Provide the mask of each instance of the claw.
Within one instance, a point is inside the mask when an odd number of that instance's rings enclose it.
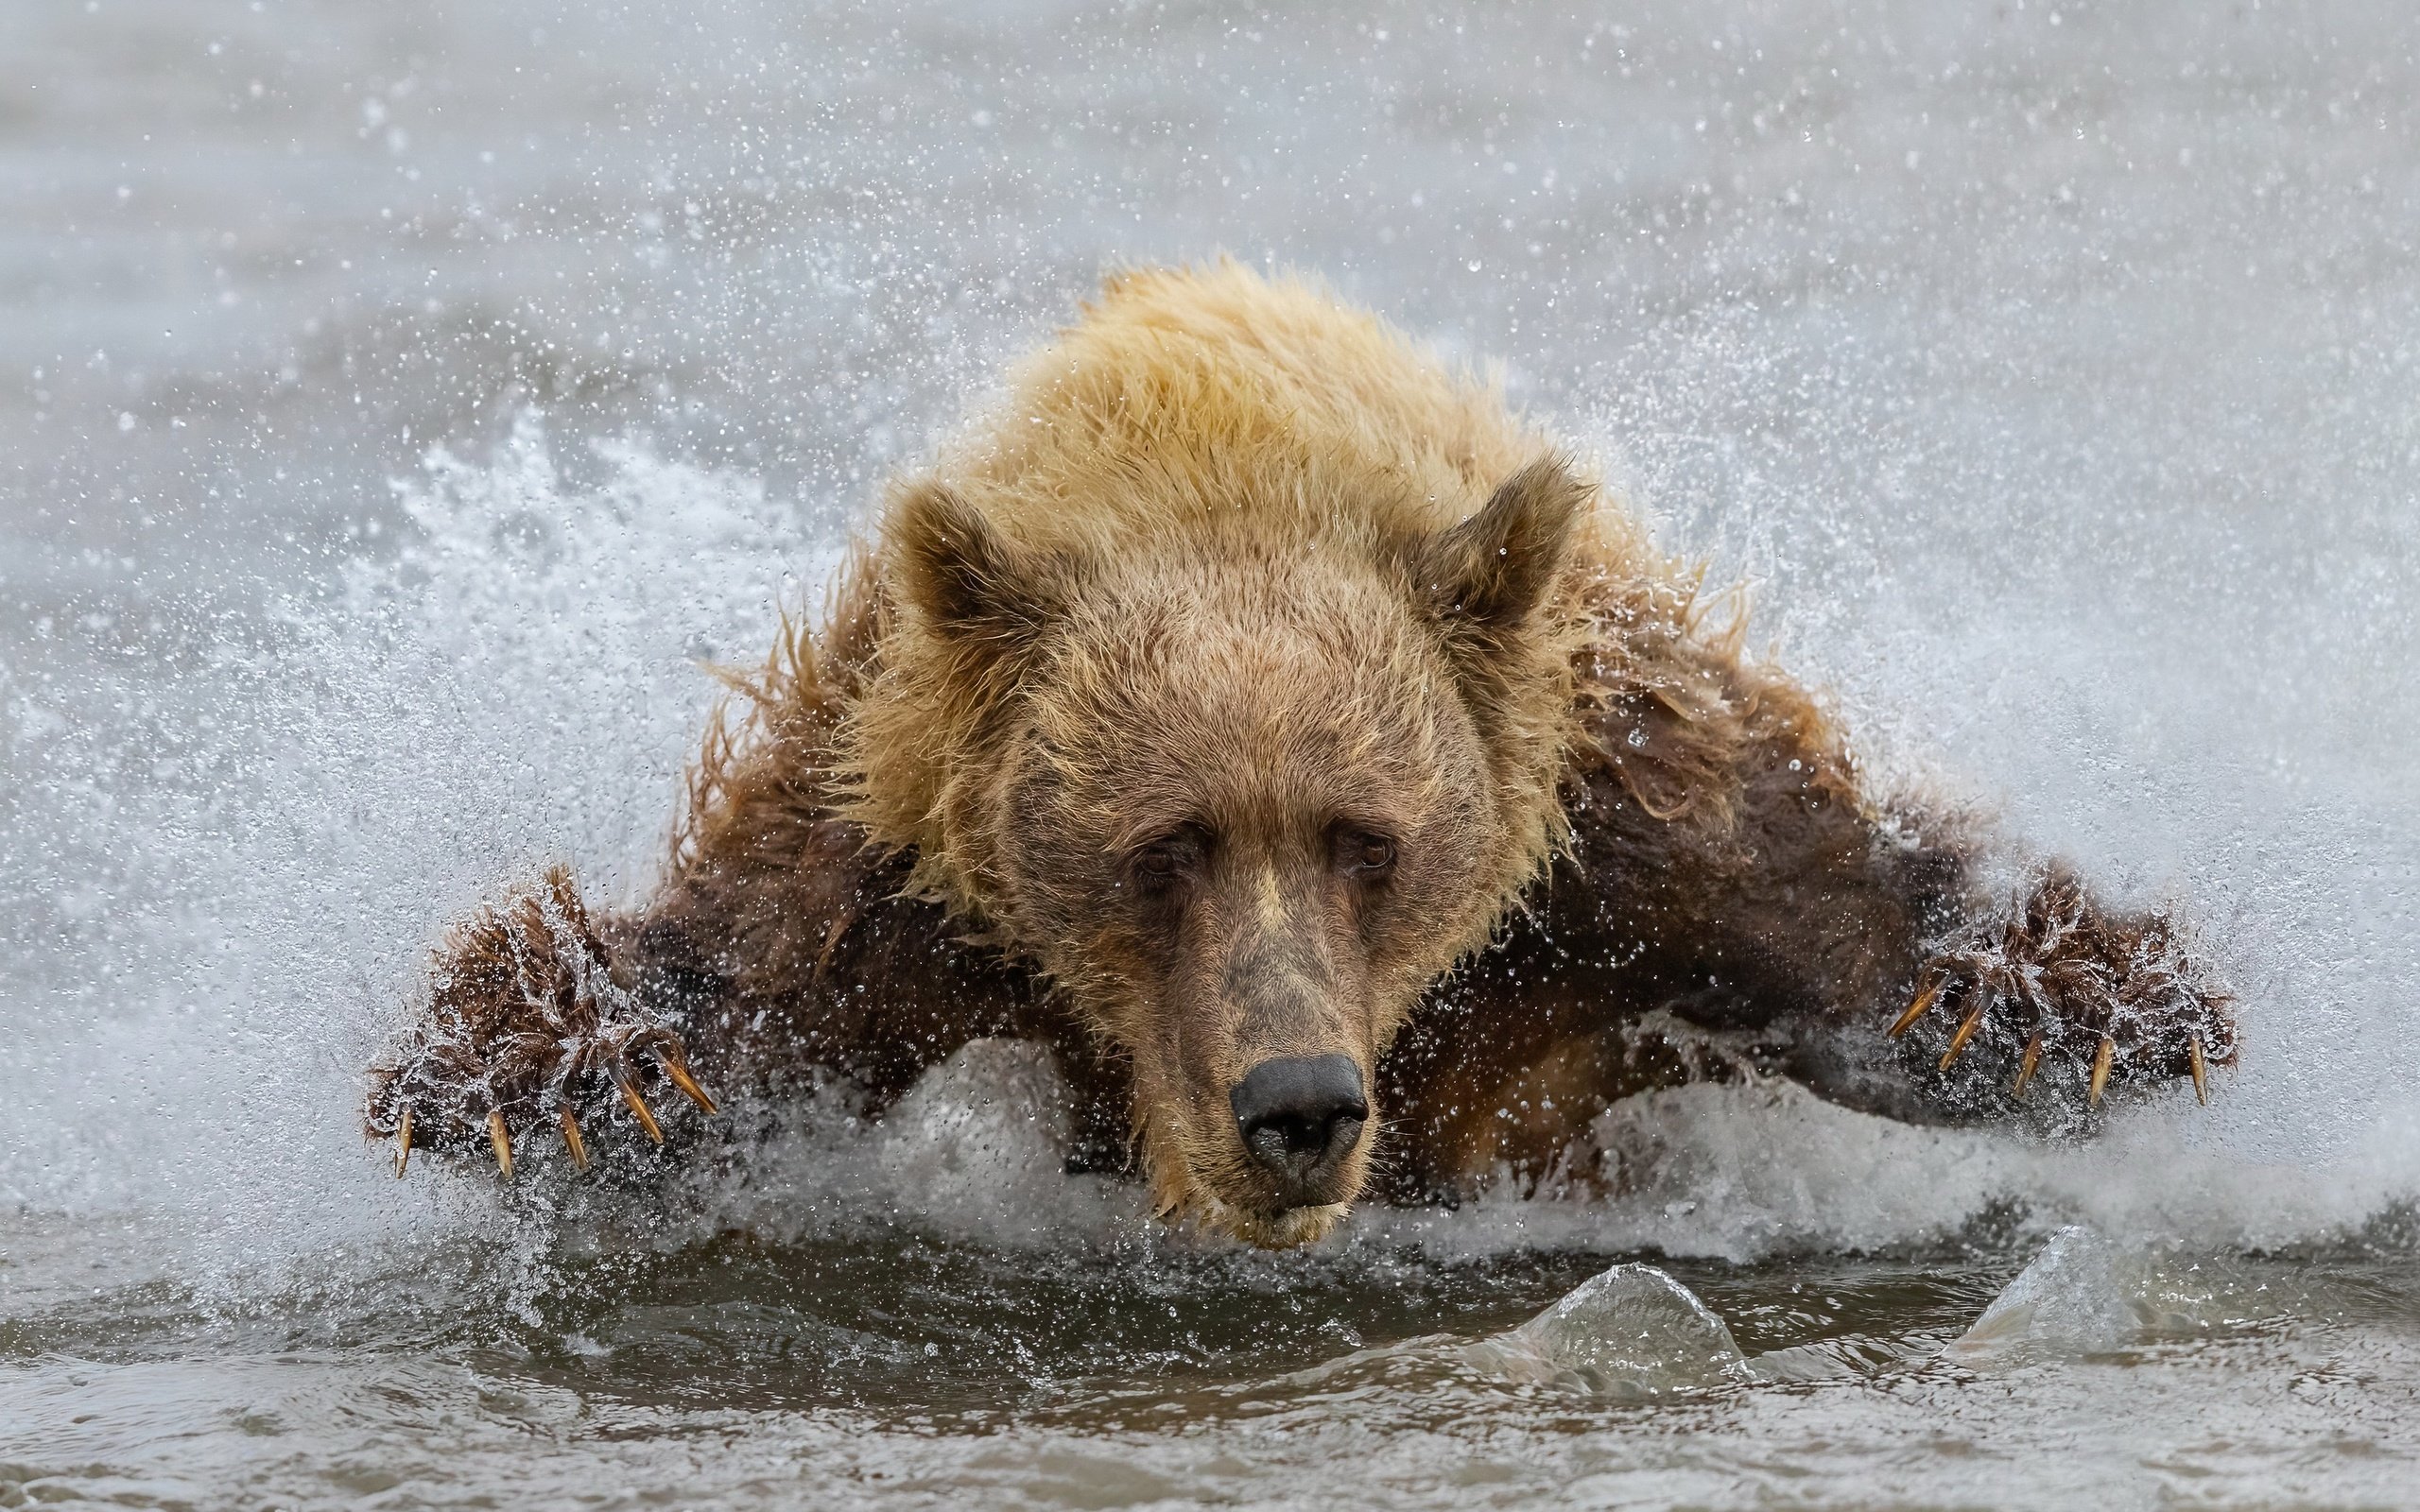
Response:
[[[399,1179],[406,1174],[411,1147],[412,1109],[406,1103],[401,1109],[397,1132],[397,1151],[395,1162],[395,1175]],[[2199,1060],[2197,1040],[2197,1086],[2199,1078]]]
[[[628,1106],[652,1142],[660,1147],[665,1142],[665,1137],[654,1116],[641,1095],[634,1082],[628,1079],[617,1079],[617,1086]]]
[[[1920,992],[1911,1005],[1889,1029],[1888,1036],[1893,1039],[1899,1038],[1919,1020],[1934,1002],[1946,979],[1945,977],[1937,977]]]
[[[560,1125],[567,1150],[577,1169],[584,1171],[589,1166],[589,1159],[580,1131],[572,1109],[566,1103],[558,1107]]]
[[[2112,1070],[2115,1046],[2114,1037],[2104,1034],[2100,1042],[2091,1074],[2088,1095],[2088,1106],[2097,1107],[2101,1098]]]
[[[501,1111],[492,1110],[487,1118],[487,1128],[503,1179],[510,1180],[514,1173],[510,1136]]]
[[[676,1054],[667,1049],[658,1051],[658,1058],[666,1074],[680,1091],[689,1097],[705,1114],[712,1115],[718,1111],[716,1102],[693,1078]]]
[[[2012,1090],[2012,1098],[2021,1099],[2037,1068],[2044,1043],[2044,1035],[2037,1030],[2025,1048]]]
[[[1979,995],[1974,1007],[1959,1026],[1939,1063],[1939,1069],[1945,1071],[1953,1064],[1980,1027],[1991,1000],[1989,992]]]
[[[2205,1056],[2202,1037],[2196,1034],[2188,1040],[2190,1074],[2198,1102],[2203,1106],[2207,1106],[2209,1100],[2207,1091]]]

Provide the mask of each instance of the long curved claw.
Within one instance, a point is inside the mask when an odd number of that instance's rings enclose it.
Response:
[[[668,1049],[659,1049],[658,1058],[665,1071],[675,1086],[694,1102],[704,1114],[712,1115],[719,1111],[716,1102],[691,1075],[676,1053]]]
[[[660,1147],[665,1143],[665,1137],[657,1121],[632,1080],[625,1078],[617,1078],[618,1089],[626,1103],[652,1142]]]
[[[2038,1030],[2031,1038],[2025,1049],[2012,1089],[2012,1098],[2021,1099],[2037,1068],[2044,1045],[2044,1034]]]
[[[2114,1061],[2115,1041],[2113,1036],[2104,1034],[2100,1042],[2091,1073],[2088,1095],[2088,1106],[2096,1108],[2100,1100],[2109,1078]]]
[[[2206,1078],[2205,1054],[2202,1037],[2195,1033],[2188,1041],[2190,1074],[2198,1102],[2206,1108],[2209,1101]]]
[[[1980,1027],[1992,997],[1986,992],[1979,994],[1975,1005],[1954,1034],[1939,1063],[1939,1069],[1945,1071],[1957,1060]]]
[[[566,1148],[577,1169],[584,1171],[589,1167],[590,1160],[576,1118],[568,1103],[558,1107],[560,1125]]]
[[[487,1129],[503,1179],[510,1180],[513,1175],[513,1160],[509,1132],[501,1111],[492,1110],[487,1118]]]
[[[406,1175],[411,1148],[412,1110],[410,1105],[406,1103],[402,1107],[397,1130],[397,1150],[394,1168],[396,1177],[400,1179]]]
[[[1923,988],[1907,1010],[1892,1025],[1888,1031],[1888,1038],[1899,1039],[1916,1022],[1932,1005],[1946,981],[1946,977],[1937,977]]]

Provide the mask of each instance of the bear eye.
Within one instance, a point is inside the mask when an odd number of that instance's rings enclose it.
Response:
[[[1392,871],[1396,859],[1396,847],[1392,838],[1367,831],[1347,830],[1340,836],[1340,858],[1347,871],[1363,878],[1376,878]]]
[[[1132,872],[1139,885],[1146,891],[1162,890],[1171,885],[1196,867],[1205,850],[1201,835],[1188,828],[1150,843],[1135,852],[1130,864]]]

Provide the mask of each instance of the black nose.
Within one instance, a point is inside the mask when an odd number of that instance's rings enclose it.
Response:
[[[1332,1055],[1273,1058],[1256,1065],[1232,1089],[1231,1103],[1245,1146],[1256,1162],[1279,1178],[1288,1195],[1303,1201],[1331,1200],[1317,1194],[1316,1186],[1357,1143],[1368,1113],[1360,1071],[1350,1056]]]

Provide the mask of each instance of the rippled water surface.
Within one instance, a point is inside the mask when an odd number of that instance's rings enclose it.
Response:
[[[100,0],[0,9],[0,1505],[1431,1505],[2403,1507],[2420,1505],[2420,25],[2394,4],[908,5]],[[1827,691],[1876,780],[1994,810],[2018,848],[2072,857],[2117,897],[2175,901],[2238,989],[2247,1050],[2204,1110],[2181,1091],[2120,1108],[2085,1144],[1888,1126],[1774,1087],[1689,1088],[1615,1110],[1611,1191],[1490,1194],[1453,1211],[1367,1211],[1312,1253],[1248,1254],[1153,1228],[1132,1188],[1063,1172],[1051,1077],[1015,1046],[974,1046],[872,1127],[835,1099],[735,1110],[727,1143],[658,1181],[630,1141],[586,1181],[534,1151],[516,1187],[424,1160],[401,1183],[357,1137],[358,1071],[393,1031],[442,919],[556,857],[625,902],[645,894],[713,683],[700,663],[754,659],[783,609],[809,604],[874,489],[1115,263],[1227,250],[1306,268],[1506,380],[1624,486],[1670,546],[1753,588],[1752,639]]]
[[[2407,1505],[2416,1466],[2409,1388],[2420,1358],[2420,1298],[2407,1247],[2264,1258],[2175,1253],[2129,1257],[2126,1284],[2094,1291],[2065,1273],[2018,1304],[1992,1300],[2020,1266],[2011,1253],[1664,1263],[1674,1286],[1597,1332],[1533,1343],[1510,1331],[1609,1261],[1577,1249],[1448,1263],[1380,1243],[1302,1263],[1132,1251],[1117,1258],[1005,1252],[904,1234],[786,1243],[735,1230],[660,1253],[612,1252],[551,1264],[534,1295],[459,1251],[429,1257],[473,1285],[392,1271],[211,1306],[172,1281],[99,1288],[0,1332],[19,1433],[0,1486],[31,1502],[85,1496],[136,1505],[542,1501],[782,1505],[813,1495],[865,1505],[960,1504],[978,1486],[1021,1504],[1124,1505],[1197,1500],[1280,1504],[2079,1504]],[[1737,1348],[1717,1359],[1658,1324],[1694,1325],[1692,1293]],[[36,1255],[65,1236],[19,1235]]]

